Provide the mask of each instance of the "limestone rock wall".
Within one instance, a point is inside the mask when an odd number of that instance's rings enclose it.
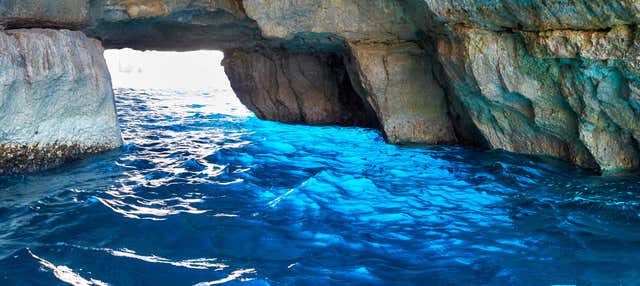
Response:
[[[262,41],[261,32],[253,20],[247,17],[240,0],[104,0],[93,2],[92,9],[96,12],[92,13],[92,22],[81,28],[88,36],[100,39],[107,48],[124,48],[168,50],[227,49],[241,47],[247,47],[255,45]]]
[[[383,133],[389,142],[409,144],[449,144],[457,141],[453,125],[448,113],[448,108],[444,91],[434,77],[433,65],[437,63],[426,52],[415,43],[409,42],[375,43],[363,42],[349,42],[350,58],[348,65],[352,74],[353,85],[374,109],[380,121]]]
[[[332,1],[320,0],[273,1],[247,0],[243,4],[247,16],[255,20],[266,40],[290,50],[315,50],[318,54],[327,51],[344,55],[352,84],[361,99],[376,113],[382,132],[390,143],[416,144],[457,143],[457,138],[449,116],[444,92],[434,77],[433,66],[438,64],[430,54],[417,44],[423,36],[412,18],[407,16],[408,5],[405,1],[369,0]],[[258,100],[249,106],[264,118],[289,122],[304,112],[275,112],[271,115],[260,111],[256,105],[275,105],[259,99],[266,98],[259,92],[240,91],[234,86],[237,93],[244,93],[243,97]],[[301,65],[298,72],[313,71],[313,65]],[[315,97],[314,93],[306,92],[297,97]],[[281,91],[278,96],[292,98],[288,93]],[[242,80],[230,75],[232,83]],[[281,110],[295,110],[280,104]]]
[[[5,0],[0,2],[0,25],[6,28],[20,28],[41,27],[64,28],[77,28],[89,23],[91,18],[91,5],[90,1],[84,0],[59,0],[55,1],[33,0]]]
[[[377,125],[376,116],[368,105],[353,90],[341,57],[330,53],[318,53],[314,54],[265,49],[251,52],[237,51],[225,54],[224,66],[233,88],[240,100],[260,118],[265,119],[291,123],[304,123],[314,125],[327,125],[331,124],[373,127]]]
[[[345,1],[325,0],[243,0],[243,5],[248,16],[256,21],[265,37],[275,39],[291,39],[295,37],[301,37],[310,39],[331,36],[336,36],[343,39],[389,39],[406,40],[415,39],[418,31],[412,19],[405,15],[403,1],[375,0],[349,0]]]
[[[466,125],[475,127],[480,133],[478,144],[522,153],[551,155],[569,160],[581,166],[600,169],[606,173],[640,168],[637,123],[639,119],[638,82],[640,78],[637,25],[640,21],[639,4],[635,1],[578,1],[564,0],[542,1],[519,1],[497,0],[490,3],[462,1],[438,1],[426,0],[431,16],[444,25],[437,36],[437,53],[444,72],[443,78],[450,101],[460,103],[451,107],[454,113],[466,115]]]
[[[458,0],[422,0],[438,21],[448,24],[460,24],[495,30],[513,29],[528,31],[536,31],[566,29],[581,30],[594,30],[607,29],[614,26],[640,23],[640,3],[636,0],[534,0],[527,1],[513,0],[486,0],[480,1]]]
[[[466,143],[524,153],[549,155],[608,172],[640,168],[639,126],[640,94],[640,3],[635,0],[606,1],[602,0],[533,0],[529,1],[499,0],[469,1],[463,0],[78,0],[0,1],[0,28],[66,28],[78,30],[103,42],[106,47],[172,50],[223,49],[228,57],[225,65],[234,88],[244,103],[263,118],[287,122],[372,126],[378,124],[388,141],[394,143],[447,144]],[[34,93],[25,85],[5,94]],[[45,49],[41,54],[29,54],[27,61],[46,57]],[[4,77],[24,81],[18,72]],[[79,84],[74,78],[65,79],[70,85]],[[18,34],[11,29],[5,35]]]
[[[40,170],[52,167],[84,154],[112,149],[122,144],[116,114],[110,78],[102,53],[103,49],[98,41],[87,38],[83,33],[64,30],[30,29],[7,30],[0,34],[0,174]]]

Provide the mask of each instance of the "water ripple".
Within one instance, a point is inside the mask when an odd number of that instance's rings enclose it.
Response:
[[[78,274],[68,267],[64,266],[57,266],[50,262],[35,255],[31,250],[27,250],[29,254],[41,264],[45,268],[51,270],[56,278],[63,282],[76,286],[90,286],[94,285],[101,286],[106,286],[110,284],[108,284],[96,279],[91,279],[87,280]]]
[[[456,147],[404,147],[385,144],[378,131],[358,128],[310,127],[262,121],[251,115],[229,91],[203,92],[119,89],[116,93],[125,146],[119,150],[83,160],[49,172],[26,176],[0,178],[0,285],[8,285],[198,285],[233,284],[264,285],[538,285],[566,284],[587,285],[632,285],[639,281],[640,247],[640,177],[635,175],[603,178],[551,159]]]

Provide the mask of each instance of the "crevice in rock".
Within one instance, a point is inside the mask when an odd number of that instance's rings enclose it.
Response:
[[[338,96],[339,101],[342,105],[350,107],[354,116],[352,117],[355,126],[359,126],[373,128],[377,129],[381,128],[378,116],[374,110],[369,104],[367,100],[359,94],[354,87],[351,77],[345,66],[344,55],[335,57],[332,65],[334,73],[335,73],[338,79],[339,97]]]

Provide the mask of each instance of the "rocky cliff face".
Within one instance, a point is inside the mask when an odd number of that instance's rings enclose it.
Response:
[[[529,1],[507,0],[474,1],[460,0],[424,0],[428,8],[439,22],[449,25],[454,24],[459,24],[467,26],[474,26],[486,29],[497,30],[512,29],[526,31],[535,31],[569,29],[574,30],[601,30],[621,25],[638,24],[640,16],[640,3],[634,0],[620,0],[616,1],[602,0],[591,0],[587,1],[579,0],[537,0]]]
[[[93,2],[92,22],[82,28],[90,36],[100,39],[107,48],[121,48],[126,47],[138,49],[173,50],[220,49],[228,49],[238,47],[249,47],[257,44],[262,40],[260,31],[255,22],[246,16],[240,1],[232,0],[105,0]]]
[[[639,21],[638,4],[634,1],[603,2],[599,1],[554,1],[550,3],[498,1],[495,7],[483,8],[475,4],[450,2],[441,6],[433,1],[427,1],[436,18],[445,24],[445,33],[437,35],[437,52],[445,72],[449,96],[462,102],[455,112],[469,115],[469,119],[482,135],[487,146],[516,152],[551,155],[569,160],[581,166],[599,168],[606,173],[636,169],[640,166],[637,123],[639,119],[638,91],[640,54],[636,29]]]
[[[103,50],[99,42],[88,38],[83,33],[64,30],[31,29],[23,30],[18,29],[0,33],[0,105],[0,173],[10,173],[45,169],[85,154],[111,149],[121,145],[121,139],[115,111],[114,100],[108,71],[102,55]]]
[[[226,54],[224,62],[225,70],[239,99],[260,118],[290,123],[300,123],[316,125],[336,125],[374,127],[378,125],[376,115],[352,88],[350,80],[343,63],[342,58],[332,53],[317,53],[313,54],[266,49],[252,52],[237,51]]]
[[[388,141],[394,143],[427,144],[470,144],[522,153],[550,155],[574,162],[578,165],[610,172],[639,169],[640,165],[640,101],[640,39],[638,35],[640,20],[639,1],[563,0],[531,1],[498,0],[482,1],[448,0],[146,0],[30,0],[0,2],[0,24],[9,29],[38,27],[75,29],[102,41],[105,46],[150,49],[188,50],[205,48],[226,50],[225,66],[234,88],[243,102],[261,118],[295,123],[379,126]]]
[[[630,69],[638,59],[626,59],[626,54],[631,51],[630,45],[616,44],[621,38],[614,36],[618,31],[608,32],[610,38],[606,39],[605,32],[593,33],[583,33],[570,41],[577,32],[554,32],[532,33],[495,32],[462,28],[457,31],[459,39],[443,38],[438,45],[440,58],[450,81],[450,92],[464,104],[457,112],[469,114],[474,124],[480,131],[490,147],[525,153],[548,154],[570,160],[581,166],[590,167],[599,166],[606,171],[638,168],[637,126],[638,116],[636,87],[638,74]],[[617,57],[605,58],[616,53],[623,46],[623,52]],[[579,53],[595,53],[601,56],[592,55],[584,57]],[[579,52],[581,44],[584,48],[597,50]]]
[[[365,98],[375,111],[380,121],[383,133],[389,142],[407,144],[445,144],[454,143],[457,141],[452,122],[448,114],[448,109],[444,91],[435,79],[433,67],[436,63],[428,54],[415,43],[409,42],[375,43],[349,42],[350,59],[347,63],[353,78],[353,85],[358,88],[360,95]]]

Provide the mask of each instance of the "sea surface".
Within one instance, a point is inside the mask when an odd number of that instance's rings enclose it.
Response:
[[[117,89],[116,96],[125,146],[118,150],[78,161],[54,170],[38,174],[0,178],[0,285],[461,285],[640,285],[640,176],[601,177],[552,159],[457,147],[402,147],[385,144],[378,131],[368,129],[288,125],[260,120],[244,108],[229,90],[187,91]]]

